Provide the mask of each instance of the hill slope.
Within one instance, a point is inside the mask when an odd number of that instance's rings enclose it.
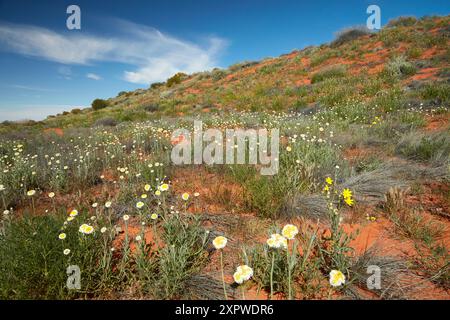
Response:
[[[141,120],[163,116],[178,116],[201,112],[226,112],[230,110],[267,111],[302,111],[306,108],[318,106],[331,107],[348,103],[349,101],[365,103],[371,106],[389,102],[389,108],[397,108],[406,102],[418,103],[422,102],[435,106],[449,103],[450,52],[450,16],[419,19],[400,18],[392,22],[378,33],[354,36],[343,33],[333,43],[314,47],[310,47],[275,58],[270,58],[257,62],[244,62],[222,69],[188,75],[180,75],[169,88],[167,83],[156,84],[147,90],[137,90],[133,92],[122,92],[119,96],[109,99],[109,107],[95,112],[89,109],[49,118],[42,124],[46,127],[87,126],[104,117],[112,118],[120,122],[125,121]]]

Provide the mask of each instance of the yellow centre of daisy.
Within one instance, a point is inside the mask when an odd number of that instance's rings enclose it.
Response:
[[[225,247],[227,243],[227,238],[226,238],[222,236],[218,236],[213,240],[213,244],[216,249],[221,249]]]
[[[282,235],[286,238],[290,240],[294,239],[295,237],[298,233],[298,228],[295,226],[291,224],[285,225],[282,231]]]

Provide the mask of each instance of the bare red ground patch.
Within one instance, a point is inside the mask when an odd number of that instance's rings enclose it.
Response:
[[[208,172],[202,165],[190,168],[183,168],[175,171],[172,179],[173,189],[176,194],[181,194],[186,192],[192,195],[198,191],[199,196],[194,199],[194,205],[189,208],[190,211],[203,212],[222,214],[228,212],[231,207],[243,207],[243,191],[241,186],[226,179],[222,176]]]
[[[437,79],[437,75],[436,77],[437,71],[438,73],[440,69],[438,68],[423,68],[425,69],[421,69],[418,73],[413,76],[409,78],[409,81],[428,80],[433,80]]]
[[[447,114],[437,115],[427,116],[426,118],[427,124],[425,128],[426,131],[437,131],[445,129],[449,126],[450,114],[450,113],[445,113]]]
[[[307,85],[311,84],[311,79],[307,78],[305,78],[295,81],[295,84],[298,86]]]
[[[49,128],[44,130],[44,133],[48,134],[53,133],[59,136],[63,136],[64,134],[64,133],[63,129],[59,128]]]

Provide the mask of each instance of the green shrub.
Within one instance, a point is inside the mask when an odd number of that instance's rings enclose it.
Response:
[[[346,70],[345,66],[341,65],[336,65],[328,67],[327,67],[320,70],[314,74],[313,75],[311,79],[311,83],[316,83],[329,79],[343,77],[346,75]]]
[[[77,108],[73,109],[71,111],[72,114],[79,114],[83,111],[81,109]]]
[[[108,117],[100,119],[96,120],[93,126],[95,127],[100,126],[109,127],[113,127],[117,125],[117,121],[114,118]]]
[[[422,50],[420,48],[414,47],[412,47],[408,49],[407,54],[409,58],[416,59],[420,57],[422,53]]]
[[[226,71],[221,69],[216,68],[212,70],[211,74],[214,81],[218,81],[223,78],[227,75],[227,73]]]
[[[151,89],[156,89],[165,85],[167,83],[163,82],[154,82],[156,83],[152,83],[150,86]]]
[[[442,103],[449,103],[450,101],[450,85],[446,83],[427,83],[420,91],[420,95],[423,99],[432,100],[437,100]]]
[[[366,35],[370,35],[372,33],[371,32],[367,27],[363,26],[354,26],[356,27],[352,27],[344,29],[338,32],[336,36],[336,39],[332,41],[331,46],[336,47],[348,42],[352,41]]]
[[[143,105],[142,108],[146,111],[152,113],[158,111],[160,107],[159,106],[158,104],[151,103],[149,104]]]
[[[172,87],[174,85],[181,83],[181,81],[185,79],[187,75],[184,73],[179,72],[167,80],[166,85],[167,83],[167,87]]]
[[[98,110],[106,108],[109,104],[108,101],[101,99],[96,99],[92,102],[92,106],[91,104],[93,110]]]
[[[397,78],[401,78],[413,75],[416,71],[416,69],[414,65],[406,60],[404,56],[396,56],[387,63],[384,70],[386,74],[392,77]]]

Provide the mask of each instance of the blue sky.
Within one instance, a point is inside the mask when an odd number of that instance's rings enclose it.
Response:
[[[216,67],[226,67],[242,60],[256,60],[289,52],[309,45],[320,44],[332,40],[335,32],[345,27],[365,24],[367,17],[366,8],[372,4],[380,5],[382,25],[392,18],[401,15],[446,15],[450,13],[450,2],[446,0],[387,0],[381,1],[369,0],[316,1],[286,0],[195,0],[147,1],[131,0],[123,1],[101,0],[91,1],[39,0],[0,0],[0,120],[41,119],[48,115],[78,107],[89,106],[94,98],[109,98],[121,91],[148,87],[150,83],[164,80],[177,71],[191,72],[207,70]],[[75,4],[81,8],[81,30],[68,30],[66,26],[67,6]]]

